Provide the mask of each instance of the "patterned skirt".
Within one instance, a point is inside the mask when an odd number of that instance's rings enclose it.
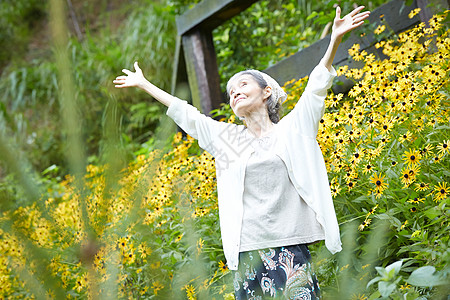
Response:
[[[295,245],[283,247],[249,251],[240,253],[238,270],[234,272],[234,286],[236,299],[309,299],[320,299],[320,292],[317,279],[311,268],[311,256],[306,244]]]

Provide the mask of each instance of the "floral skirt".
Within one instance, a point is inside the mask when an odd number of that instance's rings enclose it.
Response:
[[[234,286],[236,299],[266,299],[270,298],[283,299],[320,299],[320,292],[317,279],[311,268],[311,256],[306,244],[295,245],[283,247],[249,251],[240,253],[238,270],[234,272]]]

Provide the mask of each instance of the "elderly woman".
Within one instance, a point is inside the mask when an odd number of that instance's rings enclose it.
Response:
[[[369,11],[361,12],[364,7],[360,6],[344,17],[340,17],[341,9],[337,7],[329,46],[318,66],[312,71],[306,89],[293,110],[280,121],[278,113],[281,104],[286,98],[286,94],[275,80],[266,74],[255,70],[249,70],[238,73],[229,80],[227,87],[231,107],[236,115],[245,120],[245,125],[237,125],[216,121],[200,113],[196,108],[156,87],[147,80],[136,62],[134,72],[124,69],[125,76],[119,76],[113,81],[118,88],[138,87],[168,107],[167,114],[187,133],[198,140],[200,146],[215,157],[218,193],[220,224],[224,251],[229,269],[233,270],[236,299],[260,299],[268,297],[281,297],[289,299],[318,299],[320,295],[318,283],[310,265],[311,257],[306,245],[324,239],[326,246],[332,254],[341,250],[339,230],[328,182],[324,160],[316,140],[319,122],[324,113],[326,92],[336,74],[331,64],[344,34],[361,25],[369,15]]]

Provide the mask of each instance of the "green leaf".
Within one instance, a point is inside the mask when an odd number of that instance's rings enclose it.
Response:
[[[318,15],[319,14],[315,11],[313,11],[307,18],[306,20],[308,20],[312,19]]]
[[[432,220],[433,219],[439,216],[440,214],[441,216],[441,212],[435,207],[431,207],[431,208],[425,211],[424,212],[424,213],[428,218]]]
[[[368,299],[369,300],[379,299],[379,298],[381,295],[379,291],[378,290],[376,291],[372,294],[370,296]]]
[[[382,279],[384,279],[388,277],[388,274],[385,268],[381,267],[375,267],[376,271],[382,276]]]
[[[383,278],[379,276],[376,277],[369,281],[366,287],[368,287],[374,283],[379,281]]]
[[[390,278],[392,278],[391,275],[397,275],[399,272],[402,266],[403,261],[401,260],[387,266],[386,268],[386,272],[387,272]],[[391,272],[393,271],[394,273]]]
[[[397,284],[384,281],[380,281],[378,284],[378,288],[381,295],[381,296],[386,297],[387,297],[393,292],[396,287],[396,285]]]
[[[441,285],[448,284],[448,280],[445,279],[440,273],[436,271],[435,267],[431,266],[425,266],[420,268],[419,268],[412,272],[410,276],[406,281],[407,283],[415,286],[426,287],[431,287]]]

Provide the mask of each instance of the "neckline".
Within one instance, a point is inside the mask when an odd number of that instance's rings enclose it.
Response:
[[[246,131],[250,138],[257,140],[267,139],[267,138],[272,136],[276,130],[277,129],[277,125],[276,123],[272,123],[273,125],[272,129],[266,133],[266,134],[259,137],[255,136],[248,128],[249,127],[245,127]]]

